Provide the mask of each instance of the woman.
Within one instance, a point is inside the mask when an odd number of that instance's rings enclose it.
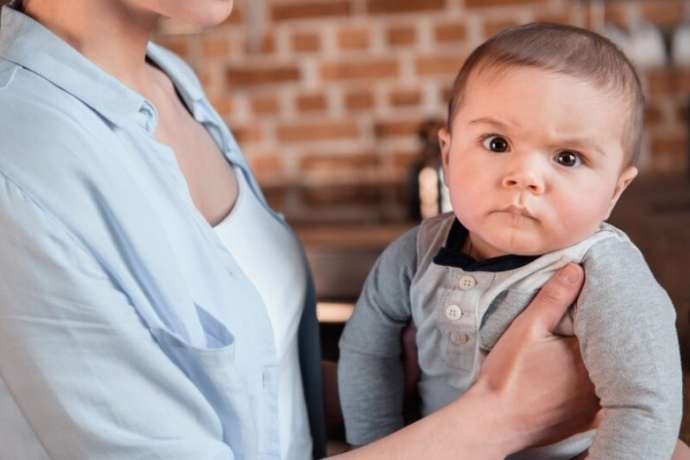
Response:
[[[255,458],[299,459],[325,454],[317,327],[312,286],[301,247],[281,218],[267,207],[255,180],[229,131],[208,103],[194,74],[178,57],[148,42],[160,17],[166,16],[207,26],[222,22],[231,12],[233,0],[28,0],[3,8],[0,43],[0,258],[3,265],[0,298],[0,432],[4,454],[16,459]],[[554,340],[549,331],[575,296],[582,281],[581,271],[571,266],[544,293],[501,341],[473,391],[443,411],[367,448],[347,454],[363,458],[411,456],[493,458],[534,443],[562,437],[589,424],[596,405],[573,340]],[[571,359],[574,365],[559,369],[543,364]]]

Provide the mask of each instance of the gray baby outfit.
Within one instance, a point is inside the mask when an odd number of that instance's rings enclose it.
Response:
[[[577,302],[560,323],[557,332],[578,337],[584,362],[606,415],[597,432],[582,433],[553,445],[526,450],[512,455],[510,459],[569,459],[589,448],[590,459],[669,459],[677,441],[682,409],[682,377],[675,323],[675,310],[665,291],[658,285],[640,253],[623,232],[605,223],[595,234],[574,246],[516,263],[520,256],[508,256],[500,269],[463,268],[440,263],[451,230],[466,232],[451,213],[424,221],[388,247],[373,268],[340,341],[339,386],[348,442],[354,445],[367,444],[402,427],[403,381],[400,333],[411,319],[417,328],[416,338],[421,375],[418,385],[424,417],[445,406],[465,392],[476,379],[484,356],[489,352],[504,331],[555,272],[571,261],[582,264],[587,277]]]

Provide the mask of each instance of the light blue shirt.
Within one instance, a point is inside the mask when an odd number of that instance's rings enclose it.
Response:
[[[279,459],[276,362],[271,326],[259,294],[194,205],[172,150],[154,140],[157,112],[150,102],[115,79],[30,17],[5,6],[0,24],[0,415],[0,459]],[[169,76],[195,119],[205,126],[229,161],[239,167],[258,198],[266,203],[233,137],[205,97],[191,69],[173,54],[151,43],[146,54]],[[315,317],[313,289],[309,280],[307,301],[300,326],[300,359],[316,457],[323,454],[323,420],[319,371],[318,328]]]

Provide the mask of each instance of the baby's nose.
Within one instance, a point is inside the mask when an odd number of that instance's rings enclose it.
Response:
[[[520,170],[508,174],[503,178],[502,183],[503,187],[528,191],[534,194],[543,194],[545,187],[544,182],[540,175],[534,171],[526,170]]]

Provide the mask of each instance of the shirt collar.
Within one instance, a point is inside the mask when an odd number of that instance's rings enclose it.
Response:
[[[0,15],[0,57],[26,68],[49,81],[80,100],[114,124],[119,126],[135,117],[142,107],[148,103],[144,97],[99,67],[41,24],[23,13],[4,5]],[[176,63],[172,54],[151,43],[147,48],[147,56],[170,77],[190,109],[194,111],[196,103],[204,97],[201,89],[191,80],[191,76],[185,75]]]
[[[462,249],[469,232],[456,217],[449,231],[445,245],[439,251],[432,261],[436,264],[442,266],[457,267],[469,272],[477,271],[496,272],[506,271],[518,268],[528,264],[539,257],[536,256],[505,255],[478,261],[472,257],[463,253]]]

